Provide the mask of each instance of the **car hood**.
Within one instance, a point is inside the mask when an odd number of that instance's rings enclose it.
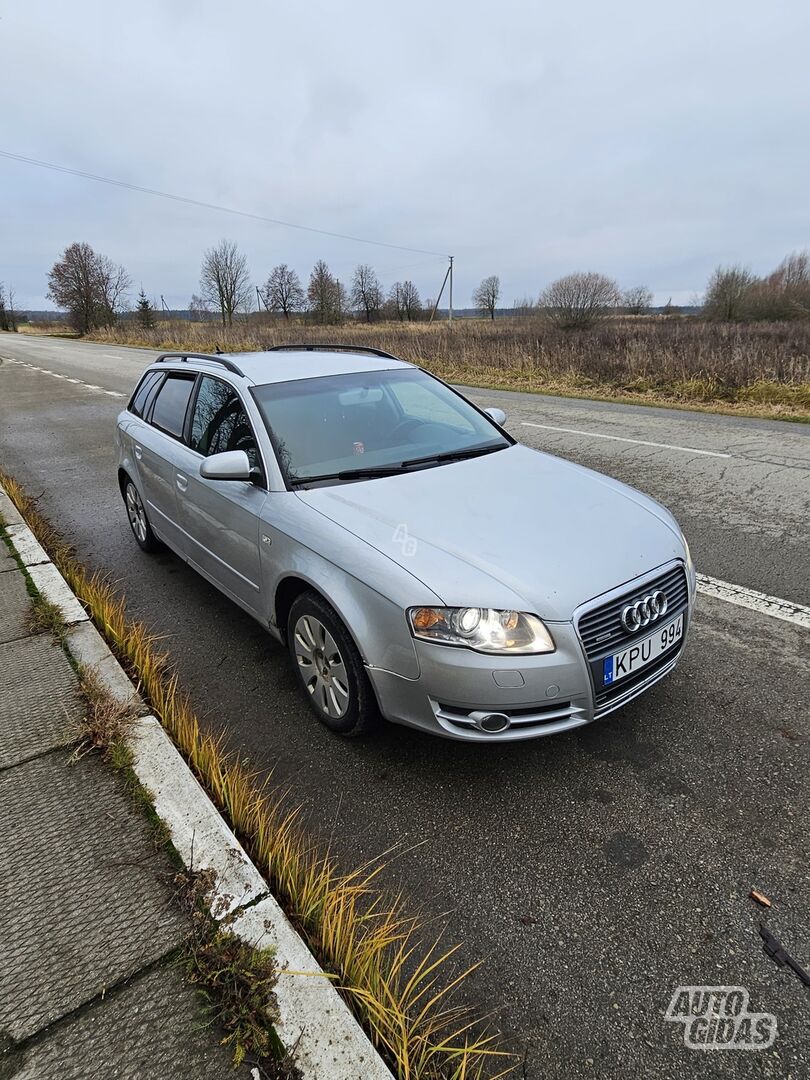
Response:
[[[644,495],[619,482],[559,458],[518,444],[496,453],[403,474],[299,491],[299,499],[393,560],[426,585],[448,606],[521,607],[552,621],[570,620],[577,606],[675,558],[685,559],[679,528],[668,511]]]

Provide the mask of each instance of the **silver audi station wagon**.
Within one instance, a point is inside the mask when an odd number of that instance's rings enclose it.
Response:
[[[117,424],[120,488],[135,538],[145,552],[165,544],[286,644],[303,693],[320,720],[335,733],[358,736],[380,718],[460,740],[501,741],[549,735],[597,720],[645,691],[674,668],[683,650],[695,595],[695,573],[683,534],[669,511],[623,483],[518,443],[505,429],[501,409],[483,410],[431,374],[381,351],[357,347],[289,345],[263,352],[225,355],[165,354],[147,369]]]

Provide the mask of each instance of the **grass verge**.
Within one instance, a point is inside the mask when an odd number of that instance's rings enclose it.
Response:
[[[454,994],[478,965],[457,966],[458,945],[446,946],[442,932],[432,936],[425,920],[409,911],[401,894],[388,895],[377,883],[385,864],[381,859],[348,873],[341,872],[330,852],[314,845],[301,825],[299,808],[291,807],[285,795],[260,782],[246,761],[225,751],[222,739],[202,730],[190,703],[157,640],[143,624],[127,617],[124,600],[104,577],[86,572],[71,550],[16,481],[0,469],[0,483],[139,686],[141,692],[268,881],[276,897],[304,935],[311,948],[400,1080],[480,1080],[505,1075],[515,1067],[513,1056],[505,1051],[482,1017],[454,1001]]]

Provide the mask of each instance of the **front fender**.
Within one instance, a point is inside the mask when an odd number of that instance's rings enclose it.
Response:
[[[311,565],[305,569],[299,566],[295,572],[278,579],[273,595],[286,578],[292,577],[305,582],[326,598],[339,615],[356,644],[364,663],[370,667],[388,671],[408,679],[418,679],[420,672],[416,652],[403,609],[365,584],[314,553],[310,553],[312,557]]]
[[[262,511],[261,532],[262,576],[268,602],[268,623],[275,625],[276,596],[283,581],[290,578],[301,580],[323,595],[336,610],[352,636],[365,663],[411,679],[419,678],[419,665],[404,610],[411,605],[433,605],[440,602],[433,592],[405,569],[328,518],[307,506],[291,492],[271,492]]]

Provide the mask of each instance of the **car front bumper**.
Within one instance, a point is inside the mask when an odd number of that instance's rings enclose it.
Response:
[[[557,648],[552,654],[500,657],[415,639],[414,643],[420,674],[415,680],[373,667],[367,668],[383,715],[391,721],[462,741],[495,742],[515,741],[555,734],[592,722],[632,701],[672,671],[683,653],[694,603],[694,586],[690,580],[684,615],[684,630],[680,642],[651,665],[649,672],[623,690],[620,686],[608,702],[598,701],[592,671],[574,622],[548,623]],[[492,714],[497,714],[500,730],[486,730]]]

